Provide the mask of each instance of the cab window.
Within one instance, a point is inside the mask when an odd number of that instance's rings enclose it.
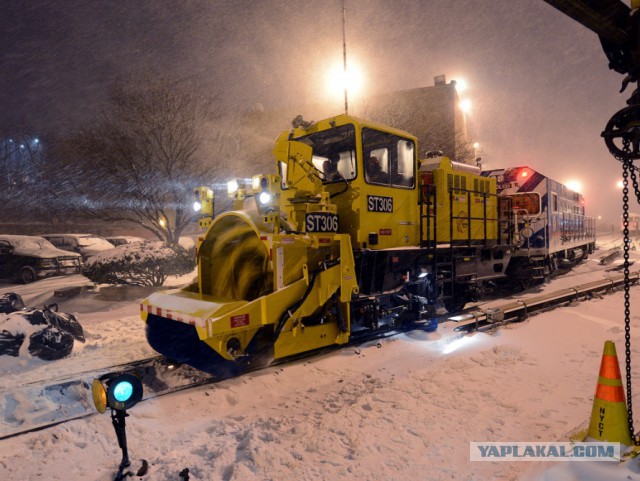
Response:
[[[519,193],[511,195],[512,203],[512,210],[521,215],[535,215],[539,214],[541,210],[540,195],[534,192],[530,192],[528,193]]]
[[[415,146],[414,141],[388,133],[368,128],[363,128],[364,177],[366,182],[372,184],[406,188],[413,188],[415,171]]]
[[[355,176],[355,163],[356,156],[354,150],[330,152],[328,156],[313,154],[312,161],[317,170],[321,173],[322,180],[325,182],[334,182],[348,180],[352,180]]]
[[[354,179],[356,175],[355,130],[354,124],[346,124],[341,126],[337,126],[330,129],[312,133],[296,139],[297,140],[311,146],[313,150],[312,162],[319,176],[323,182],[342,182]]]

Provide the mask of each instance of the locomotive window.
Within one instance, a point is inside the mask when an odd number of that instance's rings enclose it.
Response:
[[[397,140],[397,151],[398,155],[397,172],[397,176],[394,180],[393,184],[405,187],[413,187],[414,181],[414,164],[415,166],[414,157],[414,143],[405,139]]]
[[[353,124],[348,124],[321,131],[320,131],[295,139],[313,147],[313,156],[312,161],[314,166],[317,170],[318,175],[325,182],[341,182],[354,179],[356,175],[355,136],[355,128]]]
[[[525,214],[532,215],[536,215],[540,213],[540,195],[537,193],[531,192],[529,193],[519,193],[511,195],[510,196],[512,200],[512,210],[521,215]]]
[[[281,178],[281,189],[285,190],[288,189],[287,180],[287,170],[288,164],[287,164],[283,162],[278,162],[278,166],[279,174]]]
[[[365,182],[373,184],[407,188],[413,188],[415,175],[415,146],[413,141],[388,133],[363,127],[363,150],[365,170]]]
[[[558,197],[557,193],[553,192],[552,193],[552,211],[554,212],[558,212]]]
[[[325,183],[336,182],[341,182],[344,180],[352,180],[355,176],[355,151],[346,151],[344,152],[335,152],[326,157],[314,154],[312,158],[312,162],[318,171],[320,176]]]

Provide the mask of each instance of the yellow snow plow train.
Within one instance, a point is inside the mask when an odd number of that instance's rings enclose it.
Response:
[[[234,210],[218,216],[210,225],[198,249],[198,283],[178,291],[154,294],[140,304],[149,344],[161,354],[219,376],[234,375],[253,365],[347,342],[358,337],[408,327],[437,328],[437,316],[463,307],[485,286],[505,277],[514,244],[510,198],[496,195],[496,178],[481,176],[479,167],[459,164],[437,155],[418,162],[416,138],[407,133],[344,114],[314,123],[303,123],[279,136],[273,150],[278,173],[254,176],[251,183],[231,182],[230,193],[235,200]]]

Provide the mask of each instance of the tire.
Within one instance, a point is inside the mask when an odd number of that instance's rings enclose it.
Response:
[[[37,280],[37,276],[35,271],[33,268],[25,266],[20,269],[18,277],[20,281],[24,283],[25,284],[31,283]]]

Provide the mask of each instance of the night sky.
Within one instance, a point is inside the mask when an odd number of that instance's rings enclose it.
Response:
[[[0,20],[0,136],[23,130],[33,134],[60,129],[89,117],[98,110],[107,86],[118,76],[150,68],[178,78],[196,79],[206,89],[218,95],[226,108],[241,112],[260,104],[268,109],[326,101],[324,71],[342,58],[342,0],[184,0],[89,1],[67,0],[4,0]],[[445,74],[449,80],[464,76],[470,87],[461,97],[470,98],[474,108],[468,119],[470,134],[480,143],[484,166],[490,169],[525,164],[563,182],[573,177],[583,182],[589,215],[603,216],[606,222],[618,224],[620,190],[615,189],[621,166],[609,154],[599,136],[610,116],[624,106],[629,93],[618,94],[622,77],[609,69],[596,35],[540,0],[430,0],[346,0],[348,56],[363,68],[365,95],[433,85],[433,76]],[[335,113],[342,113],[342,100],[335,100]],[[354,99],[354,115],[359,113]]]

